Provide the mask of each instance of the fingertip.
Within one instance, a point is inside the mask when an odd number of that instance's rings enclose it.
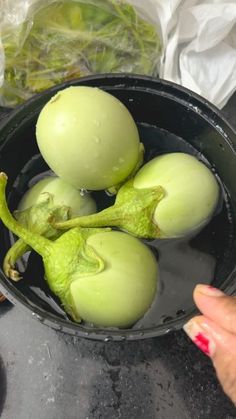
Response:
[[[195,287],[193,297],[194,295],[194,300],[200,298],[202,297],[200,296],[215,297],[222,297],[227,296],[221,290],[211,285],[207,284],[199,284]]]
[[[224,391],[235,403],[236,400],[236,383],[235,379],[236,375],[236,337],[235,333],[231,333],[223,328],[221,326],[205,316],[195,316],[183,327],[184,330],[195,345],[206,355],[210,357],[216,370],[217,376],[220,381]]]
[[[229,332],[236,334],[236,298],[233,296],[229,296],[225,294],[220,290],[215,288],[199,284],[194,291],[194,300],[196,305],[201,313]]]
[[[198,284],[197,284],[193,292],[193,297],[194,301],[198,307],[198,304],[199,298],[201,302],[201,298],[203,295],[202,290],[205,286],[205,284],[200,284],[202,283]]]

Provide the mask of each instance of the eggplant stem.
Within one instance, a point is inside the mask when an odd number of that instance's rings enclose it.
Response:
[[[24,227],[16,221],[10,212],[7,205],[5,192],[7,181],[7,175],[1,171],[0,176],[0,217],[5,226],[16,235],[21,238],[29,245],[38,253],[43,257],[49,254],[52,243],[47,239],[38,234],[32,232]]]
[[[69,229],[75,227],[84,227],[82,228],[89,227],[105,227],[109,226],[110,227],[115,226],[116,228],[119,224],[120,216],[120,211],[117,211],[115,206],[111,206],[98,213],[93,214],[86,216],[75,217],[64,222],[56,222],[53,218],[49,220],[55,229]]]

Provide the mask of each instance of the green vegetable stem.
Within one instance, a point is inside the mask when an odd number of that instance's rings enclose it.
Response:
[[[31,231],[37,233],[53,240],[60,236],[61,232],[52,227],[48,220],[50,217],[54,217],[58,221],[65,221],[72,217],[80,215],[89,214],[96,212],[96,204],[88,193],[82,196],[78,190],[61,179],[53,176],[49,176],[39,181],[27,191],[21,200],[17,211],[14,212],[14,216],[20,223]],[[19,273],[15,268],[16,263],[30,248],[22,239],[18,239],[8,251],[4,259],[3,267],[4,273],[14,281],[18,281],[21,277]]]
[[[149,238],[162,238],[183,236],[202,227],[209,221],[215,210],[219,199],[219,188],[217,180],[209,168],[195,157],[184,153],[169,153],[155,158],[143,166],[133,178],[120,188],[114,205],[94,215],[79,217],[63,222],[54,222],[53,224],[56,228],[65,229],[76,226],[87,227],[114,226],[126,231],[138,237]]]
[[[23,211],[16,211],[15,216],[19,223],[31,231],[51,239],[59,237],[61,233],[50,225],[48,219],[53,216],[56,219],[61,221],[69,219],[69,212],[70,208],[65,206],[55,206],[53,202],[53,197],[50,193],[44,196],[44,201],[41,202]],[[26,252],[30,250],[30,247],[20,238],[14,243],[5,256],[3,266],[4,273],[13,280],[17,281],[22,278],[18,271],[15,269],[15,265],[18,259],[20,259]]]
[[[118,191],[114,205],[105,209],[99,213],[81,217],[76,217],[73,219],[63,222],[58,222],[51,216],[51,222],[54,227],[58,229],[68,229],[75,226],[86,227],[105,227],[103,226],[117,227],[141,238],[152,238],[161,237],[162,234],[158,226],[154,221],[154,213],[157,206],[164,196],[164,191],[162,187],[158,186],[151,188],[137,189],[133,187],[134,180],[132,179],[124,184]]]
[[[77,322],[84,320],[95,325],[104,326],[128,327],[141,318],[152,304],[157,289],[158,267],[153,254],[144,244],[137,239],[127,234],[106,229],[81,229],[77,227],[69,230],[54,241],[48,239],[37,233],[31,231],[13,218],[7,206],[5,192],[7,177],[4,173],[0,173],[0,217],[7,228],[19,237],[33,249],[42,256],[45,270],[45,277],[52,292],[59,297],[66,312]]]

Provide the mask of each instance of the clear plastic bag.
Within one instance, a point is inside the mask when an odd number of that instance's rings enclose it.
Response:
[[[43,0],[2,0],[2,16],[0,20],[1,37],[2,47],[0,53],[0,105],[12,107],[24,101],[33,95],[63,81],[95,73],[118,72],[129,72],[157,76],[159,72],[162,47],[161,36],[158,30],[158,22],[151,22],[150,15],[141,8],[138,0],[136,9],[134,0],[130,2],[114,0]],[[154,3],[145,0],[145,8]]]

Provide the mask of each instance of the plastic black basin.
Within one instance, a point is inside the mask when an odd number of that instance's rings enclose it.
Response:
[[[14,197],[9,201],[12,208],[23,191],[24,186],[14,183],[21,172],[21,178],[27,177],[30,170],[28,163],[35,156],[35,161],[39,158],[35,135],[35,124],[40,111],[53,94],[67,86],[76,85],[97,86],[118,97],[129,109],[138,125],[146,147],[146,159],[152,158],[155,149],[160,152],[175,151],[186,151],[203,157],[211,166],[221,181],[227,201],[225,208],[225,219],[218,221],[216,215],[215,227],[209,226],[188,244],[180,242],[173,251],[173,241],[168,240],[160,244],[162,253],[163,245],[170,249],[170,256],[163,262],[164,268],[167,273],[160,286],[155,309],[131,329],[120,329],[94,328],[87,325],[74,323],[56,308],[47,302],[32,285],[34,276],[41,275],[43,280],[43,271],[38,268],[38,260],[36,256],[31,256],[31,267],[26,280],[15,283],[6,278],[1,270],[0,275],[0,288],[10,301],[21,304],[43,323],[64,332],[87,338],[108,340],[139,339],[161,335],[180,328],[196,311],[192,298],[192,290],[197,282],[209,282],[231,294],[236,291],[236,237],[235,233],[236,217],[236,133],[217,109],[208,102],[192,92],[169,82],[140,76],[112,74],[87,77],[62,84],[34,97],[10,113],[0,125],[0,169],[8,174],[8,194],[14,190]],[[0,253],[0,265],[9,246],[9,233],[1,224],[0,229],[1,240]],[[172,271],[173,266],[180,267],[180,274],[175,276]]]

